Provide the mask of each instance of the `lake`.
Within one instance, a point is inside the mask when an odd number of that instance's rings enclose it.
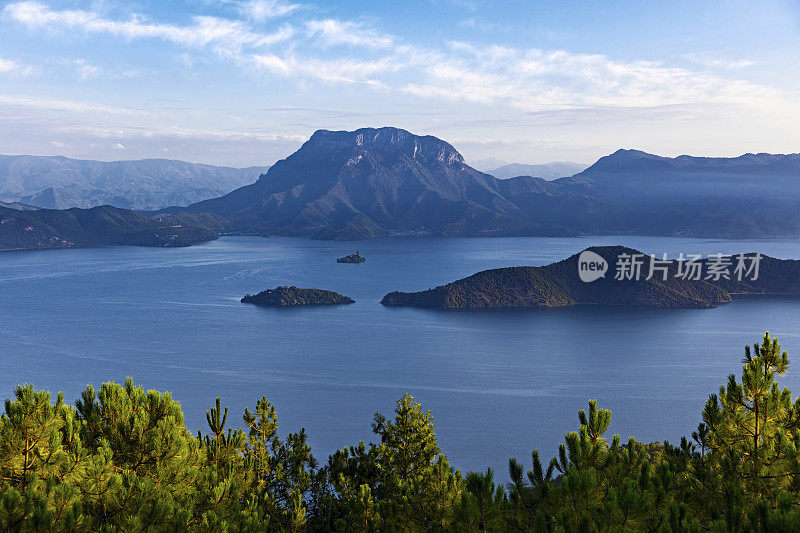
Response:
[[[593,307],[523,312],[454,312],[382,307],[378,301],[390,290],[423,290],[492,267],[548,264],[595,244],[624,244],[648,253],[735,253],[755,251],[782,258],[800,258],[800,240],[735,241],[619,236],[577,238],[386,239],[347,243],[284,238],[228,237],[206,244],[180,249],[112,247],[0,253],[0,392],[8,398],[17,384],[29,382],[42,389],[63,390],[70,403],[87,384],[133,377],[138,385],[170,392],[182,404],[189,429],[206,429],[205,412],[219,395],[231,409],[228,420],[239,424],[245,406],[253,407],[262,394],[277,406],[281,435],[306,427],[315,453],[324,463],[329,453],[346,445],[374,439],[369,426],[375,410],[389,415],[395,401],[408,391],[432,411],[441,446],[453,464],[465,471],[492,466],[504,480],[509,456],[530,464],[530,451],[537,447],[548,461],[566,432],[578,429],[577,413],[591,397],[613,412],[611,431],[643,440],[678,440],[696,428],[706,398],[723,384],[730,373],[740,374],[744,345],[756,342],[768,328],[792,355],[800,354],[800,296],[736,297],[735,302],[712,310]],[[357,300],[350,306],[294,309],[267,309],[239,303],[241,296],[280,285],[333,289]],[[335,259],[358,249],[368,260],[363,264],[336,264]],[[781,383],[798,390],[800,368],[791,368]]]

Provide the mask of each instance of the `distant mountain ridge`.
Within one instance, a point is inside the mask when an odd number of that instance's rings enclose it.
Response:
[[[527,176],[538,177],[549,181],[564,177],[570,177],[586,169],[590,165],[568,162],[553,162],[541,164],[524,164],[514,163],[505,165],[491,170],[487,170],[486,173],[500,179],[507,179],[519,176]]]
[[[217,197],[254,181],[268,167],[228,168],[164,159],[153,159],[107,162],[72,159],[60,156],[18,156],[0,155],[0,201],[11,203],[16,202],[51,209],[63,209],[73,207],[87,208],[102,205],[141,210],[154,210],[175,205],[183,206],[206,199]]]
[[[9,203],[0,201],[0,207],[11,209],[27,211],[25,210],[36,210],[41,208],[31,206],[17,202],[11,202]]]
[[[344,240],[405,235],[470,236],[630,234],[739,238],[800,235],[800,155],[746,154],[737,158],[661,157],[634,150],[619,150],[573,176],[550,181],[526,175],[502,180],[471,168],[451,144],[431,136],[419,136],[397,128],[385,127],[343,131],[318,130],[297,151],[262,174],[256,182],[221,197],[163,212],[213,213],[230,220],[230,231]]]
[[[595,210],[584,210],[576,221],[583,233],[632,233],[704,237],[755,238],[800,235],[800,154],[746,154],[733,158],[718,158],[683,156],[674,158],[662,157],[635,150],[619,150],[613,154],[601,158],[589,168],[573,177],[554,181],[554,193],[566,196],[583,196],[595,202]]]

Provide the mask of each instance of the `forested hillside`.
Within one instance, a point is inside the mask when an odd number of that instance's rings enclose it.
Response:
[[[736,276],[736,263],[750,267],[756,255],[721,256],[717,259],[727,270],[716,279],[708,275],[714,259],[710,256],[696,262],[705,276],[686,276],[685,261],[657,259],[630,248],[619,246],[588,247],[586,251],[594,252],[611,266],[624,264],[624,258],[641,257],[641,276],[617,279],[617,274],[613,270],[590,284],[580,280],[578,272],[579,253],[564,260],[541,267],[522,266],[486,270],[448,284],[417,292],[390,292],[380,302],[385,305],[443,309],[542,308],[581,305],[612,305],[689,308],[710,308],[732,301],[731,294],[800,294],[800,261],[791,259],[778,259],[758,254],[758,271],[756,276]]]
[[[216,231],[225,221],[214,215],[194,215],[182,213],[177,215],[148,218],[134,211],[107,206],[101,206],[89,209],[77,209],[57,210],[45,209],[29,210],[13,209],[0,206],[0,251],[9,250],[64,248],[112,244],[170,247],[175,246],[188,246],[195,243],[217,239],[218,235]]]
[[[800,402],[776,382],[789,368],[788,355],[768,332],[761,342],[745,349],[741,380],[732,375],[705,403],[697,430],[676,445],[667,442],[645,443],[606,434],[612,415],[592,401],[578,413],[578,430],[568,433],[557,450],[533,451],[531,459],[509,459],[508,485],[498,483],[492,471],[461,473],[442,453],[434,431],[433,416],[409,395],[402,396],[390,418],[378,413],[372,421],[375,442],[344,447],[322,462],[313,456],[305,431],[279,432],[277,410],[264,396],[235,423],[219,399],[207,413],[207,429],[196,434],[185,427],[180,405],[167,392],[147,391],[129,381],[87,388],[73,406],[31,386],[18,386],[0,418],[0,523],[5,531],[634,531],[797,531],[800,526]]]

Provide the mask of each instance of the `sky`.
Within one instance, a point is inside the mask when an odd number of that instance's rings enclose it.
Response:
[[[361,127],[393,126],[446,139],[470,162],[485,168],[504,163],[591,162],[620,148],[635,148],[662,155],[736,156],[747,152],[800,153],[800,0],[670,0],[555,0],[501,1],[457,0],[358,1],[228,0],[0,1],[0,153],[66,156],[102,160],[166,158],[233,166],[268,165],[291,154],[317,129],[351,130]]]

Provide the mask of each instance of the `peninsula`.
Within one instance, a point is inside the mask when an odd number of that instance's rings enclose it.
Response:
[[[550,308],[592,304],[673,308],[712,308],[732,301],[731,294],[800,294],[800,261],[775,259],[767,256],[760,256],[759,272],[755,280],[751,275],[740,280],[733,276],[709,279],[704,275],[699,279],[685,279],[678,274],[680,266],[677,261],[662,262],[656,275],[647,280],[652,258],[636,250],[620,246],[587,248],[607,262],[609,272],[592,282],[581,281],[578,272],[578,254],[556,263],[541,267],[522,266],[487,270],[436,288],[418,292],[392,292],[384,296],[381,303],[388,306],[403,306],[438,309],[487,309]],[[615,266],[621,256],[636,255],[642,256],[639,279],[615,279]],[[703,273],[708,272],[709,258],[698,262]],[[662,268],[666,270],[666,280],[662,274]]]

